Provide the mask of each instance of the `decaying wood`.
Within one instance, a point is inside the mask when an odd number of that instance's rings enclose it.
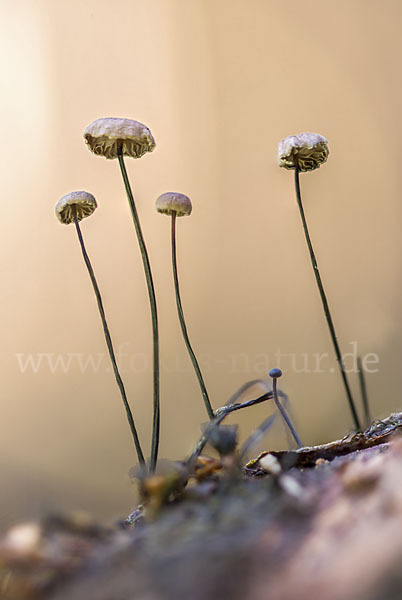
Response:
[[[254,475],[263,474],[259,469],[258,464],[260,459],[269,453],[274,455],[279,461],[283,467],[288,469],[292,467],[313,467],[318,459],[329,460],[360,450],[369,448],[383,443],[402,429],[402,413],[396,413],[389,416],[387,419],[374,421],[366,431],[357,433],[352,433],[339,440],[326,444],[310,447],[305,447],[292,451],[283,451],[263,452],[255,459],[250,461],[246,466],[247,472]]]
[[[289,452],[272,453],[281,465],[274,476],[262,468],[264,453],[242,471],[227,464],[201,480],[193,479],[176,499],[168,501],[151,519],[138,521],[134,527],[107,529],[81,517],[49,519],[41,524],[30,524],[25,531],[13,529],[4,539],[0,549],[0,597],[9,600],[41,599],[48,600],[238,600],[395,600],[402,597],[402,449],[402,413],[373,424],[366,432],[326,445]]]

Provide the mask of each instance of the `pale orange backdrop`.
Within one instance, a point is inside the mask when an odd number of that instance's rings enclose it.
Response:
[[[300,371],[304,354],[330,353],[324,373],[297,372],[286,358],[280,366],[288,370],[280,384],[291,398],[293,415],[305,444],[319,443],[345,434],[352,424],[335,363],[295,204],[292,174],[276,166],[277,142],[287,135],[304,131],[319,132],[329,139],[330,155],[326,166],[301,178],[305,209],[343,351],[349,353],[355,340],[362,355],[374,353],[379,356],[378,372],[366,374],[374,417],[401,409],[401,200],[400,183],[402,6],[399,0],[287,0],[114,0],[0,0],[1,127],[1,304],[2,308],[0,473],[2,490],[1,525],[50,510],[82,508],[108,520],[128,512],[136,499],[127,474],[135,459],[121,400],[105,357],[101,371],[81,373],[75,358],[67,370],[49,368],[48,355],[103,355],[105,344],[94,298],[73,227],[60,226],[53,213],[57,199],[72,190],[85,189],[95,194],[100,208],[81,226],[103,293],[115,345],[130,356],[122,358],[123,374],[147,454],[150,446],[152,388],[150,319],[143,271],[117,163],[93,156],[85,146],[81,133],[92,120],[106,115],[139,119],[151,128],[158,147],[139,161],[127,161],[154,270],[160,316],[162,363],[162,418],[161,457],[184,458],[198,436],[200,423],[206,420],[197,382],[190,366],[178,326],[170,268],[169,220],[155,212],[154,201],[160,193],[173,190],[188,194],[193,202],[193,215],[178,222],[178,256],[184,308],[193,345],[199,355],[214,407],[220,406],[246,380],[267,375],[264,361],[276,367],[275,352],[296,354]],[[263,405],[237,417],[244,438],[272,408]],[[280,447],[288,443],[280,426],[261,446]],[[19,363],[45,355],[36,373]]]

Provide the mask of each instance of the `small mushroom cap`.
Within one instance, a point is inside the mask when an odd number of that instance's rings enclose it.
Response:
[[[61,223],[65,224],[74,223],[74,213],[73,209],[75,206],[77,221],[81,221],[82,219],[91,215],[97,207],[97,204],[94,196],[86,191],[75,191],[63,196],[57,203],[55,209],[56,216]]]
[[[282,371],[278,368],[274,368],[269,371],[269,376],[272,378],[278,378],[282,376]]]
[[[192,210],[192,206],[190,198],[184,194],[172,192],[168,192],[159,196],[156,202],[156,210],[163,214],[172,215],[173,212],[175,212],[177,217],[186,216],[190,215]]]
[[[278,147],[278,162],[279,166],[289,169],[295,169],[297,163],[301,172],[306,171],[310,171],[320,167],[322,163],[326,162],[329,152],[327,144],[328,140],[319,134],[311,133],[303,133],[293,136],[289,136],[280,141]]]
[[[116,159],[120,150],[123,155],[135,158],[140,158],[147,152],[152,151],[155,147],[155,141],[148,127],[140,122],[134,120],[122,118],[114,118],[110,117],[97,119],[86,128],[83,135],[87,144],[92,152],[98,155],[104,156],[108,159]]]

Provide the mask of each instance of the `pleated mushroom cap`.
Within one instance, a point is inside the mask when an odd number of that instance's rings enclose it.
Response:
[[[177,217],[187,216],[191,214],[192,206],[190,198],[184,194],[172,192],[168,192],[159,196],[156,202],[156,210],[160,213],[170,215],[175,212]]]
[[[108,159],[116,159],[120,151],[125,156],[136,158],[140,158],[147,152],[151,152],[155,147],[155,141],[148,127],[140,122],[134,120],[122,118],[114,118],[110,117],[97,119],[86,128],[83,135],[90,149],[94,154],[106,157]]]
[[[329,152],[327,144],[328,140],[319,134],[311,133],[303,133],[293,136],[289,136],[280,141],[278,148],[278,165],[287,169],[295,169],[297,163],[300,172],[315,170],[321,166],[327,159]]]
[[[75,191],[63,196],[57,203],[55,207],[55,212],[58,219],[61,223],[65,224],[74,223],[74,206],[76,214],[77,221],[80,221],[93,213],[97,207],[97,204],[94,196],[86,191]]]

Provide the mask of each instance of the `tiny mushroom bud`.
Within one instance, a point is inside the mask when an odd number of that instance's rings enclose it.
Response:
[[[209,438],[209,442],[214,449],[218,451],[221,456],[231,454],[235,451],[237,444],[237,439],[238,425],[220,425],[212,430]]]
[[[295,169],[296,164],[300,172],[309,171],[319,168],[327,159],[329,152],[327,144],[328,140],[319,134],[311,133],[303,133],[296,135],[287,137],[279,142],[278,151],[278,160],[279,166],[289,169]]]
[[[134,120],[123,118],[114,118],[100,118],[91,123],[85,130],[83,134],[86,142],[93,153],[111,159],[117,158],[119,154],[135,158],[140,158],[147,152],[152,151],[155,147],[155,141],[148,127],[140,122]]]
[[[168,192],[159,196],[156,202],[156,210],[160,213],[165,214],[171,216],[174,211],[177,217],[186,216],[190,215],[192,210],[192,206],[191,201],[189,197],[183,194],[174,192]]]
[[[272,378],[278,378],[282,376],[282,371],[278,368],[274,368],[269,371],[269,376]]]
[[[91,215],[97,207],[97,204],[94,196],[88,192],[82,191],[75,191],[63,196],[57,203],[55,207],[55,212],[58,219],[61,223],[66,224],[74,223],[74,212],[76,217],[77,221],[81,221],[82,219]]]
[[[282,376],[282,372],[279,368],[275,368],[270,370],[269,375],[273,380],[273,396],[274,402],[283,419],[290,431],[298,447],[302,447],[302,443],[291,422],[287,414],[278,397],[277,386],[277,379]]]

